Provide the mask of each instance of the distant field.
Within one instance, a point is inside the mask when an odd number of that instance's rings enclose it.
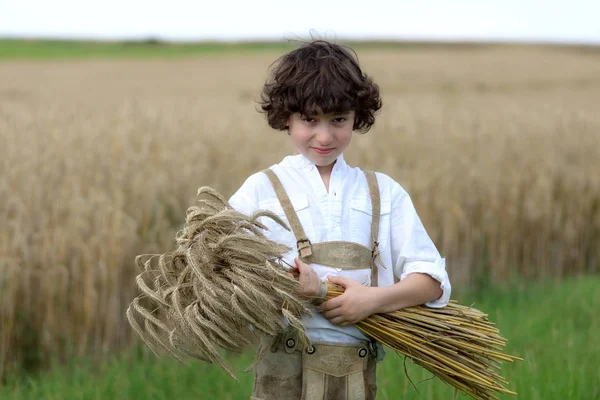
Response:
[[[490,290],[476,297],[459,292],[459,300],[489,313],[505,337],[509,338],[508,352],[524,357],[524,361],[504,365],[500,374],[508,379],[510,389],[518,393],[519,397],[499,396],[503,400],[600,400],[600,375],[597,370],[600,357],[600,313],[599,277],[580,278],[563,282],[528,285],[506,290]],[[131,400],[194,400],[198,399],[233,400],[248,400],[252,386],[252,373],[241,372],[252,362],[253,353],[247,353],[238,358],[229,357],[241,382],[237,383],[216,367],[197,362],[183,365],[169,359],[158,359],[147,352],[131,351],[116,358],[95,370],[83,363],[73,363],[67,368],[59,368],[39,376],[12,382],[0,389],[0,399],[23,400],[101,400],[108,399]],[[423,369],[389,352],[387,358],[378,366],[379,400],[449,400],[453,398],[453,390]],[[456,399],[469,399],[460,394]],[[410,380],[405,376],[405,366]]]
[[[61,59],[5,59],[0,64],[0,364],[0,377],[22,368],[31,371],[71,357],[92,354],[100,360],[131,345],[131,330],[123,315],[135,293],[135,255],[171,251],[175,234],[201,185],[211,186],[227,196],[233,193],[250,173],[261,170],[293,152],[286,134],[270,130],[255,103],[271,63],[284,49],[275,47],[268,51],[223,51],[220,46],[204,57],[120,57],[134,54],[138,45],[60,43],[37,44],[29,49],[18,43],[13,51],[43,57],[64,54]],[[444,257],[454,286],[485,292],[495,286],[600,273],[600,126],[600,53],[576,48],[550,48],[535,46],[412,46],[404,44],[357,48],[362,65],[381,87],[384,106],[373,129],[365,135],[356,135],[345,155],[348,164],[384,172],[398,181],[409,193],[425,226]],[[65,58],[69,54],[86,56],[75,60]],[[155,48],[140,45],[140,54]],[[199,54],[211,47],[194,47]],[[101,57],[104,51],[119,57]],[[191,49],[174,47],[183,54]],[[94,47],[97,57],[88,58]]]
[[[94,41],[20,39],[0,39],[0,60],[33,60],[87,58],[152,58],[194,56],[208,54],[220,54],[225,53],[234,54],[260,52],[280,52],[294,48],[295,42],[187,42],[165,42],[153,39],[134,41]],[[406,49],[452,49],[456,50],[511,47],[511,44],[466,42],[461,43],[413,42],[346,42],[356,50],[372,49],[396,51]],[[564,49],[586,53],[600,53],[600,46],[573,46],[551,45],[537,45],[528,47]]]
[[[273,51],[285,49],[287,45],[280,43],[249,43],[235,44],[211,42],[201,43],[163,43],[150,40],[137,42],[97,42],[54,40],[32,40],[0,39],[0,60],[23,59],[61,59],[84,58],[101,58],[128,57],[139,58],[176,57],[220,53],[231,53]]]
[[[295,43],[279,42],[248,42],[240,43],[218,42],[177,43],[163,42],[151,39],[143,41],[104,42],[100,41],[95,42],[71,40],[46,40],[0,39],[0,60],[26,60],[112,58],[164,58],[205,55],[210,54],[237,54],[263,52],[280,52],[294,48]],[[372,48],[396,48],[425,47],[437,44],[401,43],[363,43],[361,44],[353,44],[353,47]],[[474,47],[480,47],[474,44],[465,46]]]

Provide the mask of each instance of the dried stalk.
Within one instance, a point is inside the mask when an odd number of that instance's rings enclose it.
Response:
[[[266,227],[258,221],[259,217],[271,218],[285,227],[284,222],[273,213],[262,211],[248,217],[232,209],[223,197],[211,188],[203,187],[198,192],[198,205],[188,208],[185,226],[177,235],[177,250],[160,255],[144,255],[136,257],[136,263],[143,271],[135,280],[142,293],[132,302],[127,311],[128,321],[145,343],[157,354],[166,352],[180,360],[188,356],[217,364],[235,378],[233,372],[220,353],[220,349],[239,351],[249,344],[249,340],[240,332],[249,326],[268,335],[276,336],[290,328],[294,330],[302,343],[309,343],[300,320],[301,315],[309,312],[304,302],[294,294],[297,283],[281,264],[283,254],[289,251],[287,247],[267,239],[262,232]]]
[[[167,352],[179,359],[189,356],[217,364],[235,378],[233,372],[219,353],[221,348],[238,351],[250,343],[239,331],[249,325],[273,338],[291,328],[304,346],[310,343],[299,318],[309,312],[304,301],[294,294],[297,283],[281,264],[288,247],[266,239],[262,231],[267,228],[257,220],[259,216],[271,218],[288,230],[284,222],[268,211],[259,211],[250,218],[233,210],[222,197],[212,189],[205,187],[198,191],[198,205],[188,209],[186,224],[176,237],[178,247],[174,252],[161,255],[139,256],[135,260],[143,271],[136,280],[142,294],[134,300],[127,311],[129,322],[145,343],[156,353]],[[447,383],[477,400],[497,399],[494,393],[517,394],[505,388],[507,381],[496,372],[502,362],[511,362],[521,359],[501,352],[506,342],[492,322],[479,310],[452,302],[448,306],[439,309],[419,306],[384,314],[375,314],[356,324],[359,329],[384,345],[406,356]],[[326,301],[344,293],[342,287],[329,283]]]
[[[445,308],[431,308],[424,306],[411,307],[384,314],[375,314],[356,324],[362,332],[395,351],[404,355],[442,380],[477,400],[498,399],[493,392],[516,395],[516,393],[505,388],[507,381],[496,372],[502,361],[509,362],[522,359],[518,357],[504,354],[501,349],[507,344],[506,339],[500,336],[499,331],[488,319],[487,315],[476,309],[464,306],[451,301]],[[327,301],[344,293],[344,288],[328,282]]]

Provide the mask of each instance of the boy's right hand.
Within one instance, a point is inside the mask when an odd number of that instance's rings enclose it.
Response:
[[[295,258],[295,266],[292,267],[292,273],[299,283],[299,286],[296,291],[301,296],[311,299],[319,295],[321,287],[321,282],[315,271],[308,265],[297,258]]]

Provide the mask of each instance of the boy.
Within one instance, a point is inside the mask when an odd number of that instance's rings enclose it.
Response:
[[[408,195],[400,185],[384,174],[366,173],[345,163],[342,152],[350,145],[354,131],[367,132],[374,122],[381,105],[378,86],[362,72],[356,59],[343,47],[322,40],[305,44],[280,58],[263,90],[261,105],[271,128],[287,132],[298,154],[284,158],[280,163],[249,177],[229,201],[240,212],[250,214],[259,209],[268,209],[280,215],[293,229],[289,232],[267,219],[268,236],[295,249],[285,256],[299,282],[299,294],[314,300],[313,316],[304,316],[303,322],[313,346],[302,349],[293,337],[282,336],[255,369],[255,381],[252,399],[374,399],[376,395],[376,360],[383,358],[382,350],[353,325],[372,314],[388,312],[420,304],[441,308],[448,303],[451,289],[444,262],[425,230]],[[326,279],[346,288],[343,295],[323,303]]]

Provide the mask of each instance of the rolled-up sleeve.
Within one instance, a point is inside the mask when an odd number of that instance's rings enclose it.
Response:
[[[399,186],[394,194],[391,219],[391,246],[394,274],[402,280],[411,273],[425,273],[439,282],[442,293],[441,297],[425,304],[430,307],[439,308],[446,306],[449,301],[451,293],[451,286],[445,266],[445,259],[441,257],[437,249],[427,233],[420,219],[408,194]]]

